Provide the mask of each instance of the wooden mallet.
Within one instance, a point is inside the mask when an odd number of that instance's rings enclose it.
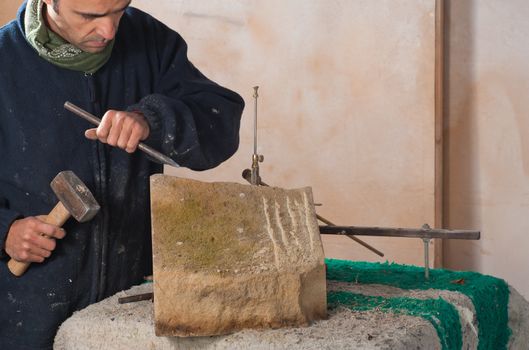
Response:
[[[43,222],[61,227],[71,215],[79,222],[84,222],[88,221],[94,217],[101,208],[85,184],[71,171],[62,171],[52,181],[50,185],[59,200],[57,204],[47,216]],[[21,262],[11,259],[8,263],[8,268],[14,275],[20,277],[26,271],[31,263]]]

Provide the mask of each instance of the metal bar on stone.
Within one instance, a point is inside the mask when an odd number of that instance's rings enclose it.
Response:
[[[154,292],[149,292],[151,293],[147,293],[141,294],[128,296],[126,297],[122,297],[118,298],[118,303],[121,304],[135,302],[147,300],[153,300],[154,296]]]
[[[352,235],[347,235],[345,236],[349,238],[361,245],[370,250],[381,257],[384,257],[384,253],[383,253],[365,242]],[[316,215],[317,219],[326,224],[332,226],[337,226],[331,222],[323,217],[317,214]]]
[[[428,238],[453,239],[476,240],[480,240],[480,231],[466,230],[429,229],[392,228],[372,227],[342,226],[334,226],[329,225],[325,226],[320,226],[320,234],[350,235],[374,236],[379,237],[396,237],[419,238]]]

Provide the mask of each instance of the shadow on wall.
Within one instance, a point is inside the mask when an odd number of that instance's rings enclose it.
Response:
[[[445,45],[444,140],[444,224],[447,228],[470,229],[480,229],[480,214],[475,203],[475,194],[478,190],[479,180],[479,174],[477,166],[477,133],[473,131],[477,121],[475,110],[475,79],[473,67],[474,57],[474,43],[475,1],[445,0]],[[475,270],[480,271],[480,241],[446,240],[443,247],[443,258],[446,268],[455,269]]]

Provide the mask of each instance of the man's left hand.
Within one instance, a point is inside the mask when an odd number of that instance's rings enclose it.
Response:
[[[148,123],[141,113],[109,110],[104,115],[98,128],[90,129],[86,130],[85,137],[92,140],[98,140],[102,142],[122,149],[129,153],[133,153],[136,149],[139,143],[148,137],[150,130]]]

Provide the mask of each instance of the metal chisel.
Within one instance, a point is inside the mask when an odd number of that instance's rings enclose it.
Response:
[[[139,149],[148,155],[164,164],[166,164],[175,167],[180,167],[180,165],[170,158],[148,146],[143,143],[138,143],[138,149]],[[64,105],[64,108],[70,111],[80,117],[84,119],[97,126],[99,126],[101,120],[95,116],[79,107],[67,101]]]

